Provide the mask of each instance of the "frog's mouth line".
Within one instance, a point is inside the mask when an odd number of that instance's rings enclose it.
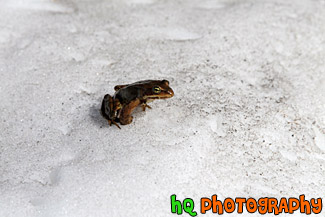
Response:
[[[167,94],[165,95],[158,96],[154,95],[145,97],[145,99],[163,99],[170,98],[174,95],[169,95]]]
[[[170,98],[174,96],[174,94],[173,90],[163,90],[162,92],[156,95],[149,95],[144,98],[147,99],[153,99],[151,100],[158,99],[163,99]]]

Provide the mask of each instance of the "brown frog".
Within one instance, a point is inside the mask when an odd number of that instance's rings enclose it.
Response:
[[[152,101],[156,99],[164,99],[173,97],[174,93],[172,89],[169,86],[169,81],[165,80],[143,80],[130,84],[122,85],[118,85],[114,87],[116,93],[112,96],[106,94],[103,99],[101,109],[101,113],[108,121],[110,125],[113,124],[120,128],[117,122],[123,125],[130,124],[133,118],[131,115],[132,111],[138,106],[141,105],[144,112],[146,108],[151,108],[147,103]]]

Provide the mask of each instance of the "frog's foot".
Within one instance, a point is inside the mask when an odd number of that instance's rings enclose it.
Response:
[[[121,129],[119,125],[114,121],[112,120],[108,120],[109,125],[110,125],[111,127],[112,123],[120,129]]]
[[[145,103],[144,103],[140,106],[142,106],[142,110],[145,111],[146,109],[147,108],[152,109],[150,106]]]

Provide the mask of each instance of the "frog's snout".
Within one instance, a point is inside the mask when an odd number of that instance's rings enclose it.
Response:
[[[174,95],[174,91],[170,88],[171,89],[167,90],[167,92],[170,96],[171,97],[175,96]]]

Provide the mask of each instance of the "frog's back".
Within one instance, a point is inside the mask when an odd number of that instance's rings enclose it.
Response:
[[[115,97],[119,99],[122,105],[127,104],[136,99],[139,98],[140,92],[139,88],[135,86],[129,86],[122,88],[118,90],[115,94]]]
[[[120,85],[123,87],[130,86],[143,87],[141,88],[146,87],[160,84],[165,80],[143,80],[141,81],[135,82],[130,84],[124,85]]]

